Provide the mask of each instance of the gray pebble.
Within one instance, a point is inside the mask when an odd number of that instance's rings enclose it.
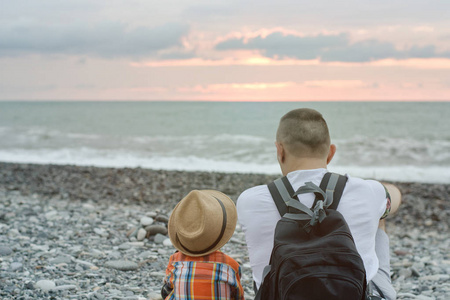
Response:
[[[49,261],[50,264],[58,264],[65,263],[67,264],[71,262],[72,261],[72,257],[67,255],[62,255],[50,260]]]
[[[7,256],[11,254],[12,254],[12,249],[6,246],[0,246],[0,256]]]
[[[124,243],[118,246],[119,251],[120,250],[127,250],[133,247],[128,243]]]
[[[450,277],[450,275],[446,274],[437,274],[433,275],[423,276],[419,278],[422,281],[433,281],[448,280]]]
[[[152,236],[153,235],[160,234],[165,235],[168,233],[168,229],[164,225],[160,225],[154,224],[155,225],[146,226],[145,229],[146,230],[148,235]]]
[[[163,241],[163,245],[167,247],[172,247],[173,245],[170,239],[168,238],[167,238]]]
[[[154,221],[153,218],[147,217],[145,216],[140,219],[140,224],[145,227],[145,226],[149,226],[149,225],[153,224]]]
[[[141,253],[140,253],[138,257],[142,259],[155,258],[155,259],[157,258],[156,254],[152,251],[145,251]]]
[[[137,235],[136,239],[139,241],[141,241],[145,239],[147,232],[144,228],[140,228],[137,233]]]
[[[36,283],[36,288],[43,289],[41,290],[47,291],[52,290],[56,285],[54,281],[48,280],[41,280],[37,282]]]
[[[118,251],[113,251],[109,253],[108,257],[116,259],[118,259],[123,255]],[[132,248],[130,247],[126,249]]]
[[[435,300],[435,299],[434,297],[430,297],[423,295],[419,295],[415,297],[415,299],[420,300]]]
[[[148,296],[149,296],[149,300],[162,300],[162,299],[161,295],[155,292],[151,292]]]
[[[399,271],[399,275],[404,277],[405,278],[409,278],[412,274],[412,272],[410,268],[404,268]]]
[[[23,266],[23,264],[19,262],[13,262],[12,264],[11,262],[10,268],[12,272],[18,271],[22,270]]]
[[[157,244],[162,244],[167,238],[167,236],[160,234],[156,234],[154,238],[154,242]]]
[[[35,288],[34,283],[32,282],[28,282],[24,285],[25,289],[34,290]]]
[[[167,224],[169,220],[169,217],[163,215],[159,215],[154,219],[158,222],[161,222]]]
[[[59,285],[61,286],[57,286],[51,290],[57,291],[55,290],[66,290],[77,289],[77,286],[75,285]]]
[[[105,266],[111,268],[123,271],[129,271],[138,269],[138,264],[134,262],[125,260],[115,260],[113,261],[109,261],[105,263]]]

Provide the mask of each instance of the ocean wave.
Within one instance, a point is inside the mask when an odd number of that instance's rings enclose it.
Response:
[[[335,141],[338,149],[336,155],[335,160],[342,164],[348,165],[356,162],[361,165],[387,165],[391,164],[408,166],[409,164],[420,166],[450,165],[450,140],[418,140],[410,138],[394,138],[380,137],[376,138],[356,137],[355,138]]]
[[[119,168],[124,167],[140,167],[154,169],[189,171],[200,171],[234,173],[247,173],[280,174],[280,170],[275,157],[268,159],[263,163],[258,163],[253,160],[239,161],[234,159],[226,160],[210,159],[193,155],[175,156],[154,156],[118,150],[112,151],[84,148],[76,149],[66,148],[64,149],[46,149],[32,150],[28,149],[0,150],[0,161],[20,163],[53,164],[70,164],[84,166],[111,167]],[[429,166],[425,167],[419,166],[386,165],[378,166],[361,166],[353,164],[340,164],[333,161],[328,168],[332,171],[364,178],[370,178],[380,180],[405,182],[440,183],[450,183],[450,168],[443,166]]]

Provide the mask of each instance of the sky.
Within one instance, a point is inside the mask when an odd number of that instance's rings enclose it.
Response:
[[[240,1],[192,0],[188,1],[114,0],[0,0],[0,100],[169,100],[238,101],[450,101],[450,0],[369,1],[353,0],[329,1],[277,0]]]

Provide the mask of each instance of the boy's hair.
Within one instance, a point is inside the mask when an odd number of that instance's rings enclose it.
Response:
[[[327,157],[330,144],[330,137],[328,127],[325,120],[320,113],[315,110],[306,108],[291,110],[281,118],[277,132],[276,137],[277,142],[282,144],[289,153],[297,157]]]

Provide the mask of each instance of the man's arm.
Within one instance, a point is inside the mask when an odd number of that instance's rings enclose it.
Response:
[[[391,207],[389,215],[394,215],[398,209],[401,203],[402,197],[400,190],[394,185],[389,183],[382,183],[387,190],[390,195],[391,203]]]

